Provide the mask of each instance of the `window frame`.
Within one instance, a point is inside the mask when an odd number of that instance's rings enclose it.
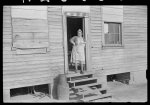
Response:
[[[123,36],[123,22],[115,22],[111,21],[113,22],[109,21],[103,21],[102,24],[102,48],[123,48],[124,47]],[[122,32],[118,33],[121,35],[121,44],[107,44],[105,43],[105,39],[104,26],[105,23],[115,23],[120,24],[120,31]]]
[[[31,22],[29,21],[39,20],[41,21],[42,20],[46,21],[46,24],[44,23],[46,25],[47,31],[45,32],[46,31],[38,32],[34,32],[30,31],[32,32],[27,31],[26,33],[26,31],[20,32],[14,32],[14,28],[12,28],[12,36],[11,51],[17,52],[14,54],[18,55],[22,55],[21,54],[23,55],[36,54],[45,54],[50,51],[49,44],[50,44],[48,39],[48,41],[39,41],[37,40],[41,38],[37,38],[36,37],[37,41],[33,41],[35,40],[34,35],[34,33],[46,33],[48,35],[47,37],[49,40],[49,33],[48,16],[47,18],[48,14],[48,7],[45,7],[43,6],[39,9],[38,7],[32,6],[28,6],[30,7],[26,6],[20,7],[16,6],[12,6],[11,9],[11,21],[13,21],[13,19],[20,19]],[[33,34],[33,39],[29,40],[31,39],[16,39],[16,36],[19,36],[15,33],[25,33],[25,34],[29,33]],[[26,15],[15,14],[16,12],[16,10],[22,11],[22,10],[27,12],[24,13],[29,14],[31,11],[31,13],[35,11],[38,11],[35,16],[33,17]],[[42,11],[46,12],[42,14],[44,14],[44,17],[42,17],[38,15],[37,14],[44,12]],[[32,26],[36,27],[36,25],[34,26],[33,24],[33,26],[29,24],[30,25],[26,25],[30,27]],[[12,27],[14,26],[13,22],[11,23]],[[28,44],[22,45],[22,44],[24,42]],[[19,25],[22,26],[24,26],[24,24]],[[44,7],[44,9],[42,8]]]

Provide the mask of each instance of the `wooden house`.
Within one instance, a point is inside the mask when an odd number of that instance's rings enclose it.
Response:
[[[128,77],[130,83],[141,83],[146,82],[147,58],[147,6],[126,6],[105,5],[85,6],[66,6],[61,5],[57,6],[3,6],[3,95],[4,101],[9,101],[11,89],[45,84],[49,84],[49,86],[53,86],[56,77],[60,74],[69,73],[73,73],[70,68],[69,57],[70,59],[70,52],[72,47],[69,41],[71,37],[76,35],[76,33],[79,28],[83,30],[83,36],[86,43],[86,71],[91,72],[101,80],[107,81],[107,77],[110,75],[119,75],[117,77],[121,79]]]

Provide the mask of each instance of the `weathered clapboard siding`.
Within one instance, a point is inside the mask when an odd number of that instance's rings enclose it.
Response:
[[[92,72],[94,70],[96,70],[96,66],[99,65],[101,65],[101,60],[99,56],[101,42],[102,38],[101,40],[102,36],[102,17],[101,12],[102,14],[100,6],[91,6],[90,9],[90,33],[91,37],[90,35],[91,40],[90,38],[91,42],[91,61],[92,59],[91,63],[92,67],[91,66],[92,70],[91,68]],[[95,61],[98,61],[98,63],[96,64],[95,65]]]
[[[123,13],[120,17],[122,21],[115,21],[110,19],[110,22],[123,22],[123,47],[119,48],[106,48],[102,49],[102,31],[103,29],[102,24],[102,18],[100,17],[102,13],[103,7],[102,11],[100,7],[93,6],[95,7],[91,7],[91,19],[90,23],[91,31],[90,30],[92,48],[91,49],[92,64],[91,64],[93,69],[91,70],[99,70],[103,68],[105,73],[107,74],[111,74],[125,72],[131,71],[146,70],[147,61],[146,60],[147,56],[146,52],[147,52],[147,13],[146,8],[141,6],[125,6],[122,8],[121,6],[120,8],[112,7],[117,9]],[[106,7],[104,12],[109,12],[107,11],[112,9],[107,9],[109,8],[113,8],[110,6],[106,9]],[[95,31],[96,29],[98,30],[98,25],[100,31]],[[118,14],[116,11],[114,14]],[[118,9],[123,9],[121,11]],[[113,18],[111,17],[106,17],[109,18]],[[113,14],[113,11],[112,13],[109,14]],[[105,20],[105,19],[103,20],[104,22]],[[108,21],[107,18],[106,21]],[[96,18],[98,17],[99,19]]]
[[[7,87],[5,88],[10,88],[8,89],[17,87],[30,86],[37,85],[37,83],[40,84],[46,84],[50,82],[51,82],[51,81],[53,78],[53,76],[44,77],[46,76],[38,78],[33,78],[31,82],[31,79],[25,79],[24,81],[22,80],[17,80],[14,82],[7,82],[5,83]],[[7,92],[7,91],[6,90],[6,92]],[[5,94],[5,93],[4,92],[4,94]],[[8,92],[8,94],[9,94],[9,93]]]
[[[129,59],[133,58],[132,62],[136,62],[137,63],[136,65],[132,65],[133,67],[133,69],[140,70],[141,70],[145,71],[147,68],[147,7],[145,6],[124,6],[124,37],[124,41],[126,44],[126,48],[130,51],[132,52],[131,56],[127,55],[129,56],[125,59]],[[135,51],[130,49],[131,47],[131,45],[133,49],[137,49]],[[141,65],[141,68],[135,68],[139,65]],[[130,65],[133,63],[127,63]]]
[[[10,49],[11,51],[10,47],[12,42],[12,33],[11,18],[11,11],[10,13],[11,9],[9,6],[5,6],[3,9],[3,54],[5,55],[4,51],[5,52],[11,53],[9,52],[11,52]]]
[[[62,41],[63,43],[62,34],[61,7],[59,6],[48,6],[47,9],[41,10],[42,8],[40,10],[35,7],[30,6],[32,7],[30,9],[21,7],[4,7],[4,15],[3,41],[3,74],[4,88],[11,89],[9,88],[14,88],[27,86],[40,84],[49,83],[53,81],[53,78],[59,74],[64,72],[64,61],[63,50]],[[45,54],[36,54],[20,55],[16,55],[16,52],[11,50],[12,44],[12,39],[14,35],[16,35],[17,34],[21,36],[17,39],[20,40],[31,40],[34,35],[34,40],[38,40],[46,42],[47,41],[49,42],[49,46],[50,50]],[[22,16],[18,15],[16,11],[13,11],[12,15],[13,15],[11,19],[11,9],[16,9],[21,12],[20,8],[21,9],[24,9],[25,13],[28,13],[33,11],[40,12],[44,12],[44,16],[42,17],[38,17],[38,15],[33,16],[35,17],[27,16]],[[44,8],[46,7],[45,5]],[[46,16],[45,14],[46,11]]]
[[[132,6],[126,7],[125,5],[123,9],[124,14],[123,15],[124,19],[123,24],[123,34],[124,48],[118,50],[120,50],[120,51],[108,49],[106,50],[111,50],[111,52],[108,56],[107,54],[103,63],[105,69],[112,70],[115,70],[116,68],[114,69],[113,68],[117,66],[118,69],[119,67],[121,71],[121,69],[125,71],[127,67],[129,72],[130,71],[146,70],[146,45],[143,43],[146,43],[146,24],[142,24],[141,20],[146,20],[146,15],[140,15],[140,18],[139,15],[141,12],[136,13],[138,12],[135,11],[139,9],[140,8],[133,9],[133,8]],[[118,52],[122,52],[122,55],[120,55],[120,59],[116,60],[117,57],[118,59]],[[132,14],[128,14],[128,10],[130,13],[132,10]],[[138,24],[140,24],[140,28],[139,26],[138,28]],[[142,25],[145,27],[141,27]],[[134,24],[137,23],[136,25]],[[139,37],[136,36],[138,35]],[[139,66],[140,64],[140,68]],[[133,22],[130,22],[131,21]],[[104,52],[105,54],[105,51]],[[115,53],[117,54],[114,54]]]
[[[109,5],[111,6],[102,6],[101,10],[102,9],[103,20],[107,22],[111,22],[109,21],[114,22],[123,22],[123,6],[113,6]]]
[[[49,34],[50,52],[54,55],[50,56],[53,57],[57,58],[54,60],[57,60],[55,61],[56,62],[52,61],[51,60],[52,66],[53,64],[52,69],[55,75],[57,75],[64,72],[64,58],[63,43],[63,34],[62,19],[62,7],[60,6],[48,6],[47,11],[48,9],[48,18]],[[56,57],[60,57],[58,58]]]
[[[14,16],[18,18],[23,18],[38,19],[47,19],[47,7],[45,6],[12,6],[12,14],[11,12],[13,18]]]
[[[62,7],[60,6],[48,6],[48,17],[49,33],[50,49],[52,52],[59,52],[62,56],[61,60],[65,59],[63,57],[63,32],[62,27],[63,29],[62,24]]]
[[[11,50],[12,40],[12,32],[11,17],[11,7],[9,6],[4,6],[3,9],[3,57],[6,53],[8,54],[12,54]],[[8,100],[10,99],[10,90],[8,86],[5,86],[10,83],[6,82],[4,82],[4,81],[6,78],[4,74],[3,77],[3,99],[7,101]],[[5,67],[3,67],[3,71],[5,71]],[[4,61],[4,58],[3,59]],[[3,63],[4,65],[4,62]]]

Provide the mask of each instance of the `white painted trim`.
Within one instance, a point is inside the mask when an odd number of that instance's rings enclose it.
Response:
[[[82,12],[89,13],[90,11],[90,6],[77,6],[71,5],[73,6],[62,6],[62,11],[64,12],[68,11],[69,13],[69,11],[72,12]]]
[[[63,16],[63,40],[64,44],[63,42],[64,46],[64,73],[68,73],[68,57],[67,52],[68,54],[67,48],[68,50],[67,43],[67,28],[66,19],[67,17],[64,13]]]
[[[85,24],[84,25],[85,29],[85,33],[86,45],[86,65],[87,71],[90,71],[91,69],[91,62],[90,49],[91,48],[90,45],[90,40],[89,27],[89,18],[84,17],[86,18],[84,18]]]

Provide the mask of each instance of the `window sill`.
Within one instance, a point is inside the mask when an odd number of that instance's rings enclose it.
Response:
[[[47,52],[47,48],[36,48],[32,49],[16,49],[16,55],[24,55],[37,54],[46,54]]]
[[[102,45],[102,49],[120,49],[124,48],[124,45]]]

